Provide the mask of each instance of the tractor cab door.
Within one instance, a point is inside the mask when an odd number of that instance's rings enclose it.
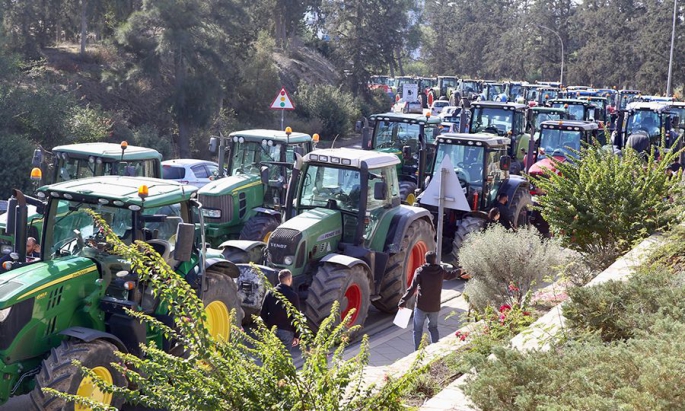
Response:
[[[386,167],[380,170],[372,170],[368,182],[366,215],[368,216],[363,233],[363,241],[365,246],[370,247],[371,243],[375,237],[381,222],[389,209],[393,207],[393,199],[397,199],[399,204],[400,193],[397,175],[397,171],[395,167]],[[379,197],[379,183],[384,183],[383,195]]]
[[[499,166],[500,158],[506,154],[505,150],[488,150],[486,153],[485,163],[487,171],[486,179],[483,192],[485,193],[485,210],[488,211],[496,202],[496,198],[503,181],[506,177],[505,172],[501,170]]]

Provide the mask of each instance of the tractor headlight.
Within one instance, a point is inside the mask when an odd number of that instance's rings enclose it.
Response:
[[[215,219],[221,218],[221,210],[219,209],[204,209],[203,207],[202,212],[204,217],[211,218],[217,218]]]
[[[0,310],[0,323],[3,322],[9,317],[12,308],[11,306],[4,309]]]
[[[287,265],[292,265],[293,263],[293,256],[287,256],[285,257],[284,258],[284,264]]]

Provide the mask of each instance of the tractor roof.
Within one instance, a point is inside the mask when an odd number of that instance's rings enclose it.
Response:
[[[103,176],[66,181],[42,187],[37,190],[47,196],[72,199],[76,201],[90,200],[98,201],[102,204],[112,203],[118,206],[135,205],[147,207],[155,207],[172,204],[190,199],[198,189],[193,186],[185,185],[169,180],[137,177]],[[138,196],[138,189],[144,185],[148,187],[148,195],[144,201]],[[120,201],[121,205],[115,202]]]
[[[626,109],[630,111],[642,111],[646,110],[660,113],[666,111],[672,106],[672,103],[666,102],[633,102],[628,105]]]
[[[383,121],[402,122],[410,124],[417,124],[421,125],[430,124],[440,124],[441,120],[436,116],[427,117],[423,114],[399,113],[388,112],[388,113],[375,114],[370,116],[370,119],[378,121]]]
[[[564,103],[564,104],[585,105],[585,106],[592,105],[592,103],[586,100],[576,99],[564,98],[566,99],[552,99],[547,101],[547,104]]]
[[[304,161],[308,163],[323,163],[335,166],[348,166],[360,169],[364,163],[368,169],[374,169],[389,166],[395,166],[400,163],[399,159],[396,155],[378,152],[345,148],[337,148],[335,149],[323,149],[314,151],[304,156]]]
[[[621,89],[623,90],[619,90],[618,93],[623,94],[640,94],[642,93],[638,90],[630,89]]]
[[[493,136],[489,134],[478,134],[456,133],[446,133],[439,135],[437,140],[439,144],[449,144],[471,146],[485,146],[486,148],[505,147],[510,144],[511,140],[509,138]]]
[[[558,108],[542,106],[535,106],[530,108],[534,113],[557,113],[562,114],[566,111],[562,108]]]
[[[53,152],[67,153],[69,157],[80,158],[87,158],[91,156],[103,159],[103,160],[120,161],[122,158],[122,149],[120,144],[98,142],[94,143],[82,143],[58,146],[53,148]],[[149,148],[129,145],[123,152],[123,160],[134,160],[157,159],[161,161],[162,155],[156,150]]]
[[[528,106],[524,104],[496,102],[490,101],[482,101],[476,102],[471,103],[471,106],[476,107],[481,107],[502,108],[508,110],[522,111],[528,108]]]
[[[254,129],[252,130],[248,130],[236,131],[229,134],[229,138],[244,138],[245,141],[254,142],[260,142],[263,140],[271,140],[285,143],[288,141],[295,144],[304,142],[308,142],[312,140],[310,135],[304,133],[292,132],[290,135],[289,139],[284,131],[279,130],[261,129]]]
[[[597,123],[593,121],[566,120],[565,120],[552,121],[545,121],[541,123],[540,128],[543,129],[571,130],[580,131],[593,131],[599,128]]]

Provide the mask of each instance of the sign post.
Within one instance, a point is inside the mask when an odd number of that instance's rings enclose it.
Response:
[[[281,129],[284,130],[284,110],[294,110],[295,107],[286,90],[285,87],[282,87],[272,104],[271,103],[270,109],[281,110]]]

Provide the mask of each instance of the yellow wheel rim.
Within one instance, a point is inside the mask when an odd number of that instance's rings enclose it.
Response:
[[[413,205],[415,201],[415,195],[412,193],[411,193],[407,195],[405,202],[410,205]]]
[[[79,385],[76,396],[87,398],[108,405],[112,403],[113,394],[102,391],[89,376],[85,376]],[[104,367],[96,367],[92,369],[96,376],[106,383],[113,384],[113,378],[109,370]],[[90,408],[79,404],[75,404],[75,411],[87,411],[92,409]]]
[[[222,301],[214,301],[205,307],[206,321],[205,325],[211,336],[218,340],[228,341],[230,330],[230,317],[228,308]]]
[[[265,243],[267,243],[270,238],[270,237],[272,233],[271,231],[269,232],[264,236],[263,241]]]

